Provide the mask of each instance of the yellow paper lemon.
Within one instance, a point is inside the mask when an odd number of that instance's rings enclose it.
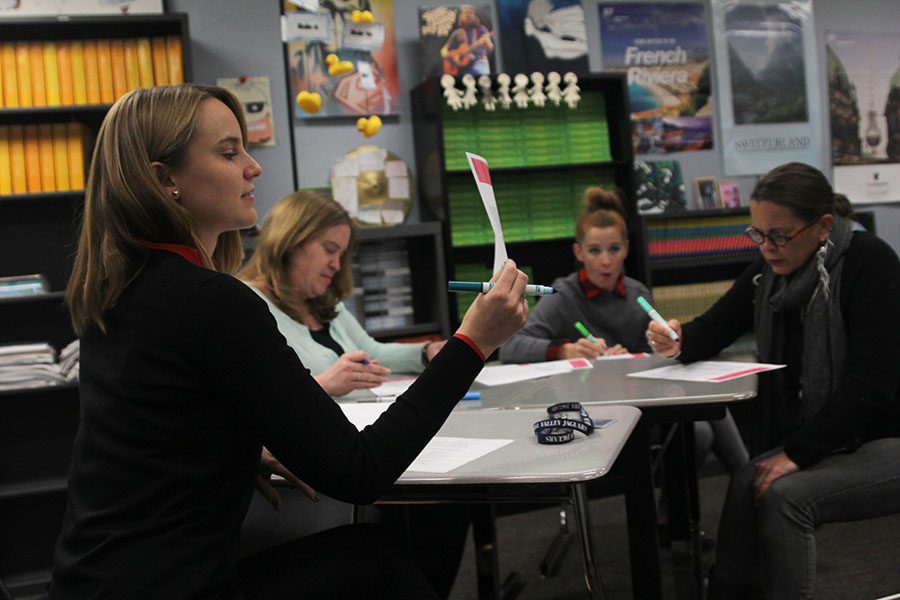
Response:
[[[320,111],[322,104],[322,100],[320,94],[303,90],[298,93],[295,100],[298,106],[304,111],[310,114],[315,114]]]
[[[353,62],[349,61],[340,61],[332,63],[328,68],[329,75],[333,77],[344,75],[353,71],[354,70],[354,66]]]
[[[356,9],[351,12],[351,21],[355,23],[361,22],[361,19],[362,11],[358,9]]]
[[[361,132],[363,132],[369,120],[365,117],[360,117],[357,121],[357,129]]]
[[[362,135],[367,138],[376,134],[382,128],[382,121],[378,115],[371,115],[368,119],[364,118],[359,119],[357,123],[357,127]]]
[[[361,11],[357,22],[366,23],[374,23],[374,16],[372,12],[368,10],[363,10],[365,11]]]
[[[331,53],[326,56],[324,60],[325,64],[329,66],[335,64],[339,61],[339,57],[335,54]]]

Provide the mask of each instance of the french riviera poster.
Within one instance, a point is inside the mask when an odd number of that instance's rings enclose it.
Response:
[[[321,95],[321,109],[316,113],[305,112],[295,105],[295,114],[300,118],[354,117],[372,115],[398,115],[400,90],[396,58],[396,49],[392,0],[371,0],[368,5],[375,22],[353,22],[353,11],[359,7],[355,4],[336,4],[326,0],[320,0],[317,10],[302,10],[293,2],[284,0],[282,22],[282,39],[287,45],[291,98],[303,90]],[[330,55],[334,55],[332,65],[327,62]]]
[[[827,32],[826,54],[828,63],[831,142],[835,190],[848,196],[851,202],[874,203],[900,200],[900,59],[900,33],[856,32]]]
[[[589,71],[587,39],[584,12],[581,0],[497,0],[496,4],[504,69],[508,74],[557,71],[562,74],[568,71],[586,75]]]
[[[713,103],[710,73],[710,54],[704,5],[695,3],[606,3],[598,5],[600,24],[600,40],[603,70],[627,73],[634,149],[636,154],[652,154],[709,149],[713,147]]]
[[[815,31],[811,0],[794,0],[746,3],[733,0],[711,0],[715,46],[723,161],[726,175],[747,175],[762,174],[785,162],[798,161],[821,167],[822,119],[817,79]]]
[[[446,74],[454,75],[458,79],[467,74],[471,74],[477,77],[495,72],[495,44],[490,5],[465,5],[458,6],[419,7],[422,70],[423,78],[439,76]]]

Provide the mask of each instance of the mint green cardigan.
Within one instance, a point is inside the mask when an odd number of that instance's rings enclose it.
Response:
[[[393,374],[400,373],[418,373],[422,371],[421,352],[426,343],[381,343],[372,338],[349,311],[345,309],[343,302],[336,306],[337,316],[330,324],[330,334],[346,352],[357,350],[366,351],[372,359],[377,359],[381,365],[390,368]],[[338,359],[338,355],[330,349],[317,343],[312,337],[308,328],[294,319],[275,305],[260,291],[251,284],[244,282],[265,301],[277,324],[278,329],[286,339],[289,346],[294,349],[304,366],[315,376],[325,371]]]

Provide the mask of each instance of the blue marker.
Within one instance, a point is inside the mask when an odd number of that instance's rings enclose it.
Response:
[[[477,282],[455,281],[448,281],[448,291],[455,292],[465,292],[486,293],[495,286],[493,282]],[[552,287],[548,286],[529,284],[525,286],[525,295],[539,296],[546,295],[555,294],[556,290]]]
[[[667,331],[669,337],[674,341],[678,341],[679,337],[676,333],[663,318],[649,303],[646,299],[638,295],[637,300],[638,304],[647,312],[651,319],[663,326]]]
[[[468,392],[463,396],[462,400],[480,400],[481,398],[481,393],[476,391],[477,392],[473,392],[472,391]]]

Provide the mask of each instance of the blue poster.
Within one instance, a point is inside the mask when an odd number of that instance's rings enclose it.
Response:
[[[709,149],[713,147],[713,105],[708,34],[704,6],[696,3],[649,3],[598,4],[600,23],[600,36],[603,70],[625,72],[629,91],[633,141],[636,154],[652,154]]]

